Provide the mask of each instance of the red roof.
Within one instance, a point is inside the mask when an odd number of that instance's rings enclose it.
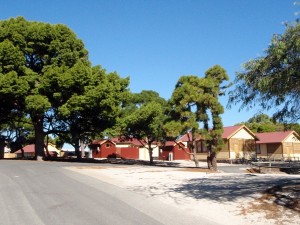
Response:
[[[227,139],[229,139],[231,137],[243,128],[247,128],[246,127],[242,125],[237,125],[239,126],[230,126],[222,128],[224,129],[222,136],[222,138]],[[248,131],[250,131],[249,129]]]
[[[191,132],[187,133],[189,134],[185,134],[178,139],[178,141],[185,142],[193,141],[192,140]],[[199,134],[197,139],[200,139],[200,135]]]
[[[185,146],[181,141],[177,142],[173,141],[168,141],[163,145],[166,146],[171,146],[180,145]]]
[[[294,133],[297,137],[298,136],[296,132],[294,131],[280,131],[278,132],[274,132],[258,133],[256,135],[259,139],[260,140],[256,142],[258,143],[280,143],[284,141],[288,136]]]
[[[35,153],[35,144],[29,144],[31,145],[27,145],[23,147],[24,153]],[[15,152],[15,153],[20,154],[22,153],[21,149],[20,149]],[[49,149],[49,152],[56,152],[54,151],[50,151]],[[45,148],[44,149],[45,151]]]
[[[101,145],[107,142],[109,142],[113,144],[114,146],[115,144],[116,143],[112,141],[107,139],[103,139],[105,140],[95,140],[91,143],[94,144],[100,144]]]
[[[31,145],[28,145],[24,147],[23,146],[24,152],[25,153],[35,153],[35,145],[33,144],[29,144]],[[20,149],[15,152],[16,153],[22,153],[21,149]]]
[[[122,138],[116,137],[111,139],[109,139],[113,142],[117,144],[123,144],[121,143],[132,144],[138,146],[143,146],[143,145],[138,139],[134,138]]]

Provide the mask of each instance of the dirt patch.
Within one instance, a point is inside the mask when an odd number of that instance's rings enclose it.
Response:
[[[260,173],[260,170],[256,168],[249,168],[245,170],[247,171],[245,172],[252,173]]]
[[[296,214],[300,213],[300,183],[298,184],[290,184],[292,185],[287,184],[273,187],[266,190],[261,196],[242,208],[240,214],[245,216],[249,214],[256,213],[263,213],[266,219],[271,220],[275,220],[274,224],[280,225],[289,223],[293,223],[299,218]]]

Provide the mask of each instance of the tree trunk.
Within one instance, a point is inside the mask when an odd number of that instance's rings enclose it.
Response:
[[[34,159],[38,160],[42,160],[45,156],[44,147],[44,134],[43,125],[43,121],[42,117],[38,116],[40,117],[35,118],[34,122],[35,136],[35,155]]]
[[[197,158],[196,148],[193,146],[192,149],[193,154],[191,155],[193,155],[193,159],[195,163],[195,167],[199,167],[199,162]]]
[[[21,150],[21,157],[23,160],[25,156],[24,153],[24,149],[22,145]]]
[[[80,149],[79,138],[76,142],[75,140],[75,147],[74,145],[75,151],[75,153],[77,157],[77,159],[81,159],[81,154]]]
[[[207,157],[207,161],[208,167],[210,170],[217,171],[217,166],[216,153],[214,152],[209,152],[209,155]]]
[[[154,164],[153,155],[153,148],[151,146],[151,144],[150,144],[148,149],[150,162],[150,165],[153,165]]]
[[[80,144],[81,154],[81,158],[84,158],[85,156],[84,144],[82,140],[80,140]]]
[[[193,159],[195,163],[195,167],[199,167],[199,162],[197,156],[196,142],[195,139],[195,130],[193,129],[191,133],[192,135],[192,137],[188,139],[191,141],[189,147],[190,151],[191,150],[193,157]]]
[[[0,159],[3,159],[4,157],[4,152],[5,144],[5,140],[4,139],[0,137]]]
[[[51,158],[51,155],[50,155],[48,147],[49,139],[48,134],[46,137],[46,143],[44,147],[45,147],[46,152],[45,156],[46,154],[46,158],[49,158],[47,159]]]

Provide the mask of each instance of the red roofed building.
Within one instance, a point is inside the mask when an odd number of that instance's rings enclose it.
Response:
[[[98,141],[93,141],[92,146],[91,144],[92,153],[92,157],[95,158],[116,158],[118,153],[117,151],[116,144],[113,142],[109,140],[100,140]]]
[[[217,153],[217,160],[228,160],[246,158],[256,158],[256,151],[255,142],[257,138],[253,132],[248,128],[244,124],[239,126],[235,126],[223,127],[224,131],[222,135],[223,141],[224,141],[224,145],[221,151]],[[204,141],[200,136],[196,138],[196,146],[197,158],[200,160],[206,160],[208,151],[204,143]],[[178,142],[182,142],[183,146],[188,146],[191,141],[191,139],[187,133],[178,139]],[[186,159],[186,155],[190,156],[187,150],[185,154],[181,159]]]
[[[97,140],[93,141],[90,147],[92,150],[93,158],[108,158],[112,157],[128,159],[132,159],[149,160],[149,153],[147,148],[145,147],[146,143],[142,142],[135,138],[122,138],[117,137],[107,140]],[[153,155],[154,159],[159,157],[158,144],[154,142],[153,147]]]
[[[28,145],[24,147],[23,146],[24,154],[24,158],[33,158],[35,155],[35,145],[33,144],[29,144],[31,145]],[[17,157],[17,158],[21,158],[22,156],[22,152],[20,149],[15,152],[15,153]]]
[[[113,138],[115,139],[105,140],[97,140],[93,141],[90,147],[92,150],[92,154],[93,158],[115,158],[134,159],[138,159],[139,157],[139,147],[136,145],[132,143],[118,140],[118,139]]]
[[[177,142],[173,141],[167,141],[165,144],[160,147],[160,152],[159,159],[162,160],[189,160],[190,158],[190,149],[184,145],[181,141]]]
[[[35,155],[35,144],[31,144],[29,145],[25,145],[27,146],[23,147],[24,153],[24,158],[33,158]],[[55,146],[50,143],[48,145],[48,151],[51,157],[55,157],[60,156],[60,152],[62,152],[55,147]],[[15,152],[17,158],[21,158],[22,156],[22,150],[20,149]],[[46,148],[45,150],[44,148],[45,152],[45,156],[47,153]]]
[[[300,158],[300,136],[294,131],[281,131],[279,132],[275,132],[257,133],[256,136],[257,136],[259,140],[255,143],[257,143],[257,157],[260,158],[269,158],[277,160],[282,159],[295,159],[299,160]]]
[[[120,147],[125,149],[131,146],[134,146],[138,148],[138,154],[136,158],[136,159],[143,160],[150,160],[149,152],[147,148],[144,146],[148,146],[147,145],[144,141],[139,140],[135,138],[124,138],[117,137],[110,139],[115,142],[117,147]],[[153,142],[152,146],[153,150],[152,151],[152,155],[154,159],[158,159],[159,157],[159,148],[158,143],[154,142]]]

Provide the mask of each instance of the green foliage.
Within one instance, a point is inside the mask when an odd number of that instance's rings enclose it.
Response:
[[[7,117],[6,118],[6,123],[3,123],[1,127],[0,126],[1,132],[1,134],[5,136],[6,137],[8,146],[10,147],[13,152],[20,149],[25,146],[25,145],[34,143],[34,135],[33,126],[31,122],[30,118],[27,117],[18,112],[14,112],[14,115],[9,115],[13,118]]]
[[[254,116],[251,118],[246,122],[240,123],[246,125],[252,132],[256,133],[271,132],[284,130],[284,126],[282,124],[278,123],[275,122],[272,118],[265,114],[261,114]]]
[[[25,102],[27,111],[30,113],[38,114],[42,114],[47,111],[50,107],[51,105],[47,98],[45,96],[39,95],[31,95],[27,97],[26,96]]]
[[[289,130],[293,130],[296,131],[300,136],[300,124],[298,123],[293,123],[285,125],[285,129]]]
[[[167,103],[164,99],[159,96],[159,94],[153,91],[145,91],[145,90],[140,93],[131,95],[130,100],[132,102],[127,102],[127,106],[125,108],[125,112],[120,119],[119,124],[122,124],[121,127],[123,126],[122,133],[129,136],[133,136],[141,140],[146,139],[152,142],[160,140],[162,133],[162,127],[164,120],[164,111]]]
[[[59,117],[61,121],[64,121],[63,128],[66,132],[65,134],[61,134],[60,138],[78,148],[79,139],[88,143],[90,139],[100,135],[100,133],[104,132],[114,126],[122,110],[122,102],[126,101],[129,94],[128,88],[129,80],[128,78],[120,78],[117,73],[106,73],[100,66],[92,67],[90,78],[89,76],[89,83],[84,88],[84,92],[80,95],[74,95],[63,105],[59,109]]]
[[[145,138],[153,140],[157,140],[160,135],[162,131],[162,122],[163,113],[162,108],[160,104],[152,101],[153,102],[147,102],[149,103],[143,105],[133,113],[127,117],[125,119],[126,125],[127,123],[128,132],[135,137],[139,139]]]
[[[257,133],[271,132],[289,130],[293,130],[297,132],[298,134],[300,131],[300,125],[296,123],[286,124],[281,123],[277,121],[265,114],[258,114],[258,115],[251,117],[248,121],[240,123],[238,124],[242,124],[247,126],[252,132]]]
[[[47,133],[56,132],[62,122],[58,120],[58,111],[70,100],[85,93],[85,87],[89,84],[91,73],[90,64],[88,60],[88,54],[83,44],[69,28],[61,24],[53,25],[46,23],[28,21],[21,17],[17,17],[8,20],[0,21],[0,84],[1,96],[0,94],[1,115],[6,115],[6,119],[11,114],[17,111],[23,114],[28,114],[31,119],[35,129],[37,154],[42,156],[44,152],[42,144],[44,135],[44,127],[50,120],[53,130],[48,130]]]
[[[154,163],[152,154],[153,148],[153,143],[158,142],[162,139],[163,135],[163,125],[165,118],[164,112],[165,112],[167,104],[166,100],[160,97],[159,94],[153,91],[145,91],[145,90],[140,93],[134,94],[129,95],[122,113],[119,119],[114,133],[119,133],[119,135],[124,135],[127,137],[132,137],[136,138],[142,142],[149,151],[150,164]]]
[[[285,33],[281,35],[274,35],[271,43],[265,52],[265,56],[248,61],[244,66],[244,71],[237,73],[235,82],[236,84],[235,90],[231,91],[231,95],[228,106],[234,104],[241,103],[241,109],[245,107],[250,108],[257,105],[266,110],[276,107],[276,111],[273,117],[282,121],[287,121],[289,120],[296,121],[300,119],[300,77],[299,73],[300,69],[300,59],[299,55],[300,49],[300,25],[297,21],[294,25],[287,25]]]
[[[210,151],[212,156],[222,148],[223,142],[222,138],[223,128],[222,121],[220,116],[224,111],[223,107],[218,100],[219,96],[224,94],[224,91],[227,86],[222,87],[221,83],[229,79],[225,70],[220,65],[216,65],[206,70],[205,77],[201,78],[197,76],[182,76],[178,81],[170,101],[169,121],[164,126],[167,138],[175,138],[182,134],[190,134],[190,145],[196,166],[198,166],[198,162],[194,142],[200,135],[205,141],[207,146]]]

